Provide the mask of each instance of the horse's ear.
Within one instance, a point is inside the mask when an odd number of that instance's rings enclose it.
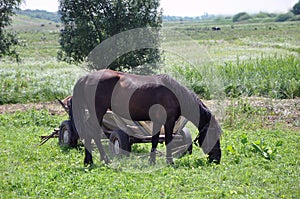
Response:
[[[69,101],[71,100],[72,96],[70,96],[66,97],[66,98],[62,100],[62,103],[66,106],[68,106]]]
[[[213,148],[220,138],[222,131],[220,126],[214,115],[211,118],[207,132],[201,147],[206,154],[210,152]]]

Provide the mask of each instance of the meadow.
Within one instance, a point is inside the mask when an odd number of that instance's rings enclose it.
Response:
[[[167,73],[200,95],[219,118],[223,129],[221,144],[223,154],[221,164],[217,165],[208,163],[201,149],[194,146],[193,154],[175,160],[175,167],[167,166],[163,156],[159,157],[157,166],[148,165],[147,157],[131,158],[118,160],[107,166],[100,162],[98,152],[94,157],[95,165],[91,167],[83,167],[84,152],[82,145],[75,149],[60,148],[56,139],[51,140],[42,147],[38,147],[40,136],[49,133],[68,117],[65,115],[53,114],[48,109],[19,111],[0,114],[0,158],[2,163],[0,167],[0,198],[156,198],[299,198],[300,144],[300,109],[299,104],[300,90],[300,68],[299,49],[300,43],[299,22],[234,24],[209,22],[169,22],[164,24],[165,39],[162,44],[164,52],[164,63],[157,73]],[[56,61],[56,54],[59,48],[59,25],[43,20],[31,19],[24,17],[16,17],[13,29],[20,32],[19,36],[24,45],[18,49],[23,60],[19,65],[8,58],[0,61],[0,104],[39,102],[47,102],[70,95],[76,79],[87,72],[82,67]],[[149,144],[140,144],[133,147],[133,152],[139,153],[149,151]],[[188,124],[194,138],[197,132],[195,126]],[[212,31],[211,26],[220,26],[222,31]],[[164,153],[164,146],[160,146],[160,151]]]
[[[175,167],[167,166],[163,156],[158,157],[157,166],[149,166],[147,158],[116,160],[111,165],[107,166],[100,162],[98,152],[94,157],[95,165],[91,168],[82,166],[84,153],[82,146],[75,149],[60,148],[56,139],[51,140],[43,146],[39,147],[39,136],[48,133],[62,121],[66,119],[65,115],[52,115],[46,110],[39,111],[33,110],[0,115],[1,160],[0,193],[1,198],[68,198],[72,197],[93,198],[299,198],[299,192],[299,142],[300,138],[298,129],[283,122],[274,121],[277,123],[267,125],[265,108],[255,108],[250,106],[243,108],[248,103],[240,101],[238,106],[228,107],[226,120],[223,124],[222,146],[223,154],[221,165],[210,164],[206,162],[206,157],[199,148],[194,147],[193,154],[175,160]],[[137,153],[149,151],[146,144],[139,144],[132,150]],[[195,136],[196,130],[193,126],[188,126]],[[164,154],[164,147],[160,145],[160,150]]]

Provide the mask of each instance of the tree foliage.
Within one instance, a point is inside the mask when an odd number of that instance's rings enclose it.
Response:
[[[291,12],[289,12],[284,14],[280,14],[276,17],[275,21],[278,22],[282,22],[290,20],[294,17],[294,14]]]
[[[296,15],[300,15],[300,0],[297,2],[299,3],[296,3],[293,7],[291,11]]]
[[[248,13],[244,12],[241,12],[239,13],[235,15],[234,15],[232,20],[234,21],[232,22],[237,22],[247,20],[251,18],[251,17]]]
[[[84,61],[90,52],[92,50],[104,40],[124,31],[136,28],[151,27],[160,28],[162,23],[162,14],[159,8],[159,0],[80,0],[60,0],[60,8],[61,20],[64,26],[63,30],[61,32],[61,37],[60,42],[61,46],[61,50],[58,55],[59,59],[71,62],[80,63]],[[155,49],[143,49],[136,51],[130,52],[120,57],[110,64],[109,68],[118,70],[135,68],[136,67],[148,63],[155,63],[160,60],[159,50]]]
[[[0,3],[0,59],[4,56],[10,56],[14,57],[18,62],[19,60],[19,56],[15,49],[12,47],[19,43],[17,37],[16,39],[16,34],[12,33],[13,32],[8,32],[6,28],[10,25],[11,25],[11,17],[15,14],[14,11],[19,8],[20,4],[21,4],[22,0],[1,0]]]

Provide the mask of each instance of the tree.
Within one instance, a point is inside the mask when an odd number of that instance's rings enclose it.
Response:
[[[162,23],[162,13],[159,9],[159,0],[80,0],[60,0],[60,8],[61,20],[64,26],[63,30],[61,31],[60,40],[61,50],[58,55],[59,59],[70,62],[80,63],[84,61],[92,50],[103,41],[119,33],[136,28],[151,27],[160,28]],[[157,63],[160,59],[159,49],[143,49],[127,53],[117,58],[113,63],[109,65],[109,68],[117,70],[127,69],[131,69],[147,63]]]
[[[13,49],[13,46],[17,45],[19,43],[17,38],[15,34],[11,32],[8,32],[6,28],[7,27],[12,24],[11,23],[11,17],[15,14],[14,11],[18,9],[22,1],[23,0],[1,0],[0,3],[0,59],[4,56],[10,56],[14,57],[17,61],[20,61],[19,56],[15,49]]]
[[[297,2],[299,3],[296,3],[293,7],[291,11],[296,15],[300,15],[300,0]]]
[[[294,17],[294,14],[291,12],[289,12],[284,14],[280,14],[276,17],[275,21],[278,22],[282,22],[290,20]]]
[[[248,13],[244,12],[241,12],[239,13],[235,15],[234,15],[232,20],[234,21],[232,22],[237,22],[247,20],[251,18],[251,17]]]

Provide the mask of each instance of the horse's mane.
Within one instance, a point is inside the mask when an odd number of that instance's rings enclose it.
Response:
[[[199,101],[199,99],[197,95],[192,91],[190,90],[185,86],[181,84],[177,81],[168,75],[166,74],[160,74],[162,75],[157,75],[162,81],[165,85],[166,83],[169,88],[169,86],[171,87],[173,92],[176,94],[184,95],[185,98],[190,98],[187,100],[191,101],[196,102],[194,101]]]
[[[157,75],[157,76],[160,80],[164,86],[165,85],[168,88],[175,94],[178,99],[179,100],[185,104],[186,104],[185,108],[186,108],[185,112],[187,111],[189,114],[191,111],[195,111],[195,106],[196,106],[200,103],[202,103],[198,97],[194,92],[190,90],[186,87],[168,75],[164,74],[160,75]]]

